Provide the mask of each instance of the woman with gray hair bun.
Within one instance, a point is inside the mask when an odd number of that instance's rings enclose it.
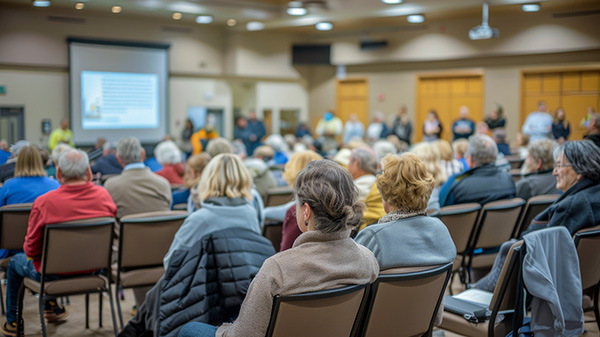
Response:
[[[375,280],[380,270],[374,255],[367,248],[354,242],[350,237],[351,228],[358,225],[362,217],[362,204],[358,198],[358,192],[348,171],[335,162],[326,160],[312,161],[299,173],[294,182],[295,206],[298,226],[303,233],[295,240],[293,248],[272,256],[265,261],[249,287],[238,317],[235,322],[217,327],[202,323],[189,323],[180,330],[178,337],[203,336],[262,337],[266,334],[273,305],[273,296],[278,295],[283,296],[334,288],[354,284],[365,284]]]
[[[555,167],[553,173],[557,178],[556,188],[564,192],[553,204],[535,217],[526,233],[542,228],[558,226],[565,226],[572,234],[584,228],[600,225],[600,149],[593,142],[585,140],[583,141],[568,141],[559,148]]]

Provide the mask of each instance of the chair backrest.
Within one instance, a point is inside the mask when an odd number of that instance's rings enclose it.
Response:
[[[521,159],[519,155],[511,155],[509,156],[505,156],[506,160],[510,163],[511,169],[519,169],[522,165],[524,161],[525,160]]]
[[[431,331],[452,270],[452,262],[446,265],[431,267],[423,267],[410,271],[405,268],[398,268],[382,271],[377,280],[372,284],[364,323],[362,336],[369,337],[398,335],[400,331],[403,336],[419,336],[427,334]]]
[[[513,179],[513,180],[515,183],[522,179],[521,170],[519,169],[511,169],[510,168],[509,173]]]
[[[162,266],[164,257],[168,251],[175,235],[188,215],[186,211],[158,211],[128,215],[120,218],[120,226],[118,255],[119,269],[130,269],[146,267]]]
[[[500,311],[507,311],[515,309],[515,303],[517,288],[519,270],[521,265],[518,253],[524,241],[521,240],[514,243],[509,250],[495,287],[489,308],[492,312],[490,322],[495,322],[495,318]],[[490,324],[492,327],[494,324]]]
[[[285,296],[275,296],[269,325],[266,337],[299,337],[312,336],[347,337],[351,335],[366,293],[367,285],[353,285],[335,289]]]
[[[528,199],[518,225],[515,229],[515,231],[512,236],[514,238],[519,238],[524,231],[526,231],[534,218],[537,215],[544,210],[558,199],[559,195],[557,194],[551,194],[547,195],[541,195],[532,197]]]
[[[115,219],[110,217],[99,217],[72,221],[55,224],[45,225],[45,232],[42,259],[42,275],[48,274],[73,273],[103,269],[109,270],[111,254],[112,238]]]
[[[481,206],[477,203],[469,203],[467,204],[461,204],[443,207],[437,216],[447,227],[457,249],[458,253],[462,253],[468,249],[469,241],[478,219]]]
[[[279,221],[269,220],[271,219],[266,219],[262,229],[262,235],[271,241],[276,251],[279,251],[280,249],[282,238],[282,231],[283,223]]]
[[[0,249],[5,249],[18,250],[23,249],[23,246],[27,232],[29,215],[30,215],[32,204],[30,203],[23,203],[21,204],[13,204],[0,207]]]
[[[600,226],[590,228],[581,230],[574,235],[574,239],[579,259],[582,283],[582,288],[584,290],[597,285],[600,283]]]
[[[293,191],[291,187],[284,186],[286,187],[277,187],[269,189],[267,192],[265,207],[277,206],[282,205],[289,202],[293,200]]]
[[[503,243],[510,239],[516,226],[526,201],[520,198],[514,198],[487,203],[482,208],[479,221],[474,238],[470,244],[472,248],[491,248],[498,247]]]

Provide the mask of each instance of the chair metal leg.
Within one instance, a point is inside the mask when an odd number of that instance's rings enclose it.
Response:
[[[115,314],[114,301],[113,303],[112,293],[111,289],[110,282],[108,282],[108,290],[109,298],[111,309],[111,315],[113,323],[113,327],[115,335],[115,337],[117,336],[119,331]],[[118,297],[117,299],[117,304],[118,302]],[[119,295],[115,296],[116,297]]]
[[[599,330],[600,328],[600,307],[599,309],[600,301],[599,297],[600,293],[600,283],[597,285],[596,285],[594,293],[594,312],[596,320]]]
[[[24,323],[22,315],[23,313],[23,301],[25,290],[25,288],[23,284],[21,284],[18,295],[17,302],[17,331],[16,335],[19,336],[24,336]]]
[[[2,315],[6,315],[5,305],[2,286],[0,283],[0,301],[1,313]]]
[[[101,292],[99,292],[99,326],[100,328],[103,327],[102,316],[103,318],[103,293]]]
[[[88,329],[89,329],[89,293],[86,293],[85,296],[85,328]]]
[[[120,285],[116,284],[115,288],[115,300],[117,305],[117,309],[119,320],[120,326],[122,330],[124,327],[122,315],[122,312],[119,297],[119,286]]]
[[[43,294],[40,291],[39,298],[39,312],[41,325],[43,337],[47,337],[47,333],[44,315],[45,303]]]

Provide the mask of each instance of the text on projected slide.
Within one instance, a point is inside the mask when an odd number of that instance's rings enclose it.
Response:
[[[82,71],[81,76],[82,129],[147,128],[155,128],[159,126],[159,101],[158,74],[123,73],[90,71]]]

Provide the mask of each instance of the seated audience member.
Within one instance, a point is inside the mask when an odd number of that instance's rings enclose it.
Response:
[[[558,148],[558,155],[553,173],[556,177],[556,188],[564,193],[555,202],[535,217],[529,227],[522,235],[527,234],[540,229],[559,226],[565,226],[573,236],[579,230],[600,225],[600,149],[591,142],[584,139],[584,141],[568,141]],[[471,287],[493,292],[498,279],[508,251],[514,240],[503,244],[500,249],[490,273],[476,283]]]
[[[463,138],[460,138],[452,142],[452,149],[454,154],[454,158],[460,162],[462,172],[469,170],[469,167],[467,162],[465,156],[467,152],[468,142],[469,141]]]
[[[367,226],[377,222],[385,213],[382,201],[377,188],[375,175],[379,165],[374,151],[365,146],[356,148],[352,152],[348,169],[359,191],[359,200],[365,203],[365,207],[362,221],[358,229],[359,231],[363,229]]]
[[[1,139],[3,140],[0,140],[0,165],[1,165],[5,164],[8,159],[12,157],[12,154],[9,150],[8,152],[9,146],[8,148],[8,143],[5,139]]]
[[[117,146],[114,142],[106,141],[102,147],[103,151],[102,153],[102,157],[98,158],[95,163],[91,165],[91,169],[93,174],[99,173],[102,175],[115,175],[121,173],[123,169],[116,156]]]
[[[507,138],[506,131],[503,129],[496,129],[493,133],[493,138],[496,143],[498,150],[498,152],[503,154],[505,156],[510,156],[511,154],[510,147],[508,143],[507,142]]]
[[[415,145],[411,150],[423,163],[428,173],[432,175],[435,181],[434,187],[427,205],[426,211],[435,210],[439,211],[440,207],[439,200],[439,194],[440,188],[445,182],[447,178],[440,164],[440,155],[436,147],[435,147],[430,143],[424,142]]]
[[[527,156],[528,151],[528,147],[530,142],[529,136],[525,134],[517,133],[516,136],[515,141],[517,149],[520,159],[525,160]]]
[[[18,158],[19,152],[23,147],[30,145],[29,141],[21,140],[18,141],[10,147],[10,152],[12,153],[12,157],[7,160],[3,165],[0,165],[0,184],[4,183],[7,180],[13,177],[15,172],[16,164]]]
[[[0,207],[11,204],[28,203],[33,203],[37,197],[46,193],[59,187],[59,183],[55,180],[47,177],[43,167],[41,157],[37,149],[33,146],[26,146],[21,149],[16,165],[14,178],[7,180],[0,189]],[[0,260],[15,254],[22,250],[13,251],[0,249]]]
[[[287,145],[282,136],[277,134],[272,134],[265,139],[264,143],[272,148],[275,152],[272,161],[267,164],[272,165],[279,165],[287,163],[288,159],[287,151],[288,153]]]
[[[492,201],[514,198],[516,194],[515,184],[511,176],[506,172],[499,169],[495,164],[498,154],[498,150],[496,144],[492,138],[486,135],[477,135],[469,137],[467,161],[471,169],[461,174],[450,177],[440,190],[440,207],[457,204],[476,202],[482,205]]]
[[[119,162],[123,167],[123,171],[120,175],[109,178],[103,185],[109,193],[117,207],[117,214],[118,218],[133,214],[156,211],[167,211],[171,209],[172,196],[169,182],[164,178],[152,172],[144,165],[145,151],[142,147],[138,139],[134,137],[127,137],[119,140],[116,155]],[[137,307],[139,307],[143,301],[146,293],[149,288],[134,288],[134,295]],[[115,230],[116,239],[119,234],[119,227],[117,223]]]
[[[295,213],[296,209],[294,200],[293,200],[283,205],[271,207],[267,207],[265,211],[266,217],[272,219],[283,221],[281,242],[279,250],[282,251],[292,248],[293,245],[298,236],[302,233],[297,223]],[[305,151],[294,154],[286,164],[283,175],[289,186],[293,186],[297,176],[310,162],[323,159],[320,155],[313,151]],[[283,217],[279,215],[283,213]]]
[[[104,148],[104,144],[106,143],[106,139],[103,137],[98,137],[95,143],[94,148],[92,151],[88,152],[88,157],[90,161],[91,162],[92,162],[99,158],[103,156]]]
[[[373,150],[375,153],[377,160],[378,164],[382,159],[389,154],[393,155],[397,154],[397,149],[395,145],[391,142],[386,140],[379,140],[373,144]]]
[[[304,137],[304,136],[308,136],[312,137],[312,134],[306,122],[300,122],[295,132],[295,135],[297,139],[300,139]]]
[[[184,183],[183,179],[184,173],[184,167],[182,163],[183,155],[178,146],[171,139],[158,144],[154,150],[154,154],[157,160],[161,164],[162,168],[155,173],[168,180],[171,185],[180,185]]]
[[[224,138],[220,137],[214,139],[210,141],[206,147],[206,151],[211,157],[212,158],[216,157],[218,154],[227,153],[231,153],[233,152],[233,148],[231,142]]]
[[[590,115],[590,119],[587,124],[587,127],[588,133],[585,137],[586,140],[589,140],[593,142],[596,146],[600,147],[600,115],[596,112],[591,112]]]
[[[103,186],[108,190],[118,209],[117,216],[120,218],[127,215],[153,211],[166,211],[170,210],[171,202],[171,190],[169,182],[164,178],[150,171],[143,163],[145,156],[145,151],[142,147],[139,140],[134,137],[127,137],[119,140],[117,150],[117,158],[124,169],[120,175],[109,178]]]
[[[559,154],[555,164],[553,173],[556,177],[556,188],[563,192],[554,203],[535,217],[527,232],[543,228],[558,226],[565,226],[570,231],[571,235],[584,228],[600,225],[600,148],[596,147],[592,142],[585,140],[583,141],[568,141],[559,148]]]
[[[396,154],[400,154],[405,152],[408,151],[409,147],[410,147],[408,143],[401,140],[395,135],[390,135],[385,139],[390,142],[395,146],[396,150]]]
[[[293,248],[275,255],[267,259],[252,282],[242,305],[238,318],[231,324],[226,323],[217,328],[203,323],[189,323],[181,329],[178,336],[226,336],[261,337],[266,334],[275,295],[283,296],[335,288],[352,284],[362,284],[374,281],[379,273],[377,262],[371,252],[364,247],[353,242],[350,236],[351,228],[360,222],[362,205],[358,199],[358,193],[347,170],[332,161],[320,160],[309,164],[298,176],[294,184],[297,221],[303,233],[295,242]]]
[[[490,130],[488,124],[485,122],[481,121],[476,124],[476,132],[474,133],[479,134],[488,135]]]
[[[525,176],[516,183],[516,196],[526,200],[534,196],[548,194],[553,194],[558,193],[556,186],[556,177],[553,175],[554,165],[553,151],[556,143],[548,139],[535,141],[528,146],[528,154],[523,165],[522,174]]]
[[[128,324],[118,336],[152,336],[152,331],[157,335],[165,335],[160,333],[167,324],[170,331],[178,329],[177,324],[184,325],[180,322],[198,321],[213,322],[228,319],[231,315],[236,316],[252,275],[256,275],[263,260],[275,253],[271,244],[263,241],[255,241],[257,237],[263,239],[255,208],[252,206],[251,177],[238,155],[226,153],[218,155],[210,160],[202,172],[200,180],[195,188],[198,197],[201,201],[201,207],[187,218],[177,232],[169,250],[164,259],[165,275],[147,294],[147,298],[134,318]],[[229,238],[233,237],[236,246],[227,247],[224,253],[217,255],[209,249],[197,251],[198,244],[202,245],[205,240],[224,231],[231,233]],[[233,282],[228,282],[217,277],[221,272],[214,269],[231,271]],[[196,257],[188,265],[181,255],[198,251]],[[176,305],[166,308],[162,306],[168,298],[175,299]],[[166,310],[178,318],[163,315]],[[182,277],[190,282],[176,282]],[[216,246],[220,242],[210,241]],[[251,261],[260,263],[251,265]],[[240,234],[240,230],[246,234]]]
[[[213,158],[220,154],[232,154],[233,150],[233,147],[230,141],[224,138],[218,138],[211,141],[206,148],[206,152]],[[264,211],[264,205],[262,197],[256,189],[252,188],[251,191],[253,197],[252,204],[256,211],[259,223],[261,227],[264,223],[265,216]],[[188,212],[192,212],[196,210],[201,207],[201,201],[198,197],[199,190],[195,188],[191,190],[192,201],[193,201],[191,205],[188,205]]]
[[[87,154],[82,151],[72,149],[62,154],[58,160],[57,179],[62,185],[57,189],[40,196],[34,201],[30,215],[28,229],[24,245],[24,254],[17,254],[11,260],[8,267],[7,302],[6,323],[0,327],[0,332],[7,336],[16,336],[17,299],[19,290],[25,276],[40,281],[40,274],[44,229],[47,224],[97,217],[115,217],[117,209],[110,196],[104,188],[95,185],[91,182],[92,174],[89,165]],[[53,299],[46,300],[44,316],[50,322],[54,322],[64,319],[68,312]]]
[[[436,181],[431,174],[427,172],[426,166],[415,154],[406,153],[399,156],[387,156],[382,160],[383,172],[377,176],[377,185],[380,191],[387,214],[382,217],[378,223],[367,227],[358,234],[354,241],[367,247],[375,254],[381,270],[400,267],[419,266],[429,266],[445,264],[453,261],[456,255],[456,249],[446,226],[437,218],[428,217],[426,213],[427,204]]]
[[[475,122],[469,118],[469,108],[466,106],[461,106],[459,109],[459,118],[454,122],[452,127],[453,139],[454,140],[461,138],[468,138],[475,133]]]
[[[176,234],[169,250],[164,259],[164,268],[168,270],[169,260],[173,251],[190,247],[205,235],[220,229],[237,227],[248,228],[260,234],[261,230],[256,211],[252,204],[253,197],[251,192],[252,178],[237,155],[229,154],[219,154],[208,162],[202,173],[200,180],[197,185],[193,188],[192,195],[201,206],[198,210],[189,215]]]
[[[447,177],[457,174],[462,173],[462,166],[460,162],[454,158],[451,146],[449,142],[443,139],[439,139],[441,140],[434,141],[433,144],[438,150],[440,154],[441,159],[440,163]]]
[[[187,197],[185,197],[185,202],[188,204],[188,212],[191,212],[190,209],[193,209],[193,201],[191,195],[191,189],[199,183],[201,175],[205,167],[212,157],[207,153],[202,153],[200,154],[191,156],[187,161],[185,170],[184,179],[184,185],[186,189],[187,193]],[[173,204],[181,203],[183,202],[184,198],[178,199],[177,203],[175,201],[175,194],[174,197]]]
[[[332,159],[335,162],[341,165],[345,168],[347,169],[350,162],[350,159],[352,154],[352,150],[348,148],[341,148]]]
[[[261,196],[266,196],[268,190],[278,185],[267,164],[274,156],[274,150],[269,146],[258,146],[254,151],[254,158],[249,158],[244,160],[244,164],[251,174],[254,184],[254,188],[259,192]]]

